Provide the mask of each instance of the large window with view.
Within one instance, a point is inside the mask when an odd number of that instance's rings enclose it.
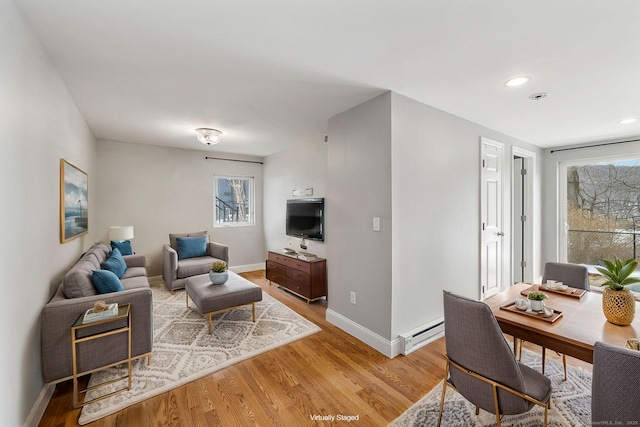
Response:
[[[561,174],[565,183],[565,214],[564,223],[565,227],[563,251],[567,262],[594,265],[601,265],[603,259],[611,259],[617,257],[623,259],[640,258],[640,191],[640,160],[632,159],[595,161],[585,164],[565,164],[561,170]]]
[[[214,176],[214,227],[235,226],[250,226],[254,225],[253,199],[254,195],[253,187],[254,183],[254,177],[249,177]]]

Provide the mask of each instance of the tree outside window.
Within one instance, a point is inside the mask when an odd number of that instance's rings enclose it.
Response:
[[[247,226],[254,225],[253,200],[253,177],[247,177],[214,176],[214,227],[231,226]]]
[[[640,160],[626,160],[567,167],[567,258],[568,262],[598,265],[604,259],[610,259],[617,256],[622,259],[640,258],[640,183]]]

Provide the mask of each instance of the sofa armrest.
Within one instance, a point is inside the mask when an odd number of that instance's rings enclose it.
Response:
[[[146,258],[144,255],[140,254],[135,254],[131,255],[127,255],[123,256],[123,260],[124,259],[127,266],[127,268],[138,267],[146,267]]]
[[[207,248],[209,256],[220,259],[226,262],[228,266],[229,263],[228,246],[226,245],[214,242],[209,242]]]
[[[169,245],[163,245],[163,264],[162,268],[163,274],[163,279],[165,283],[170,287],[172,282],[177,279],[178,259],[177,252]]]
[[[138,356],[150,353],[153,347],[153,300],[151,288],[146,287],[105,294],[86,297],[67,299],[57,299],[46,304],[41,311],[41,359],[43,380],[48,383],[72,376],[71,326],[80,315],[93,306],[96,301],[103,300],[108,303],[131,304],[132,321],[132,357]],[[109,364],[123,359],[126,355],[126,333],[112,336],[88,342],[79,354],[79,362],[82,371]],[[96,333],[108,329],[108,324],[88,328],[88,333]],[[87,356],[82,358],[82,353]]]

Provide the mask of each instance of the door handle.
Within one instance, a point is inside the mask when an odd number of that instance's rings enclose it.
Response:
[[[498,232],[497,235],[500,236],[504,236],[505,235],[504,232]]]

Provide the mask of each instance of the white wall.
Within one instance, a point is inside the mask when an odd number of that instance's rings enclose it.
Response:
[[[509,218],[511,199],[511,148],[515,145],[536,152],[540,150],[529,144],[395,93],[391,97],[392,107],[393,231],[393,324],[391,338],[442,316],[442,289],[477,299],[480,295],[480,138],[485,137],[504,144],[505,166],[508,171],[504,176],[505,216],[505,253],[510,254],[511,226]],[[510,267],[510,260],[504,262]]]
[[[261,161],[261,158],[233,155],[216,155],[210,152],[102,140],[98,140],[98,152],[99,200],[101,211],[97,232],[101,240],[108,241],[108,227],[115,225],[133,225],[135,236],[132,241],[133,251],[146,255],[148,275],[160,275],[162,271],[162,246],[169,243],[169,233],[193,232],[207,230],[211,240],[229,245],[230,267],[235,268],[264,262],[265,247],[262,212],[263,164],[205,159],[205,156]],[[255,177],[255,226],[213,228],[214,187],[213,174],[249,177]]]
[[[329,207],[327,211],[328,229],[332,236],[328,243],[329,289],[329,308],[327,315],[344,327],[378,349],[392,345],[398,335],[442,316],[442,290],[446,289],[473,298],[479,298],[480,248],[480,137],[486,137],[505,144],[506,165],[511,168],[511,148],[515,145],[540,154],[536,147],[392,92],[373,99],[329,119]],[[506,207],[510,207],[510,180],[507,172],[504,185]],[[371,231],[373,216],[381,217],[382,232]],[[509,254],[510,223],[505,221],[506,250]],[[357,305],[349,303],[350,291],[357,291]]]
[[[93,241],[99,210],[96,194],[95,141],[60,77],[13,1],[1,1],[0,6],[0,52],[3,60],[0,75],[0,157],[3,162],[0,175],[2,181],[0,219],[4,227],[1,265],[4,301],[0,323],[2,329],[0,363],[3,368],[3,381],[0,404],[3,425],[18,426],[39,420],[39,414],[29,414],[43,388],[40,365],[40,310],[52,295],[63,274]],[[89,174],[89,234],[64,244],[59,240],[59,159],[63,157]]]
[[[335,323],[337,316],[387,339],[391,333],[391,300],[392,278],[391,240],[392,232],[391,175],[391,112],[390,93],[388,92],[331,118],[329,122],[329,132],[327,232],[331,234],[328,240],[328,311],[327,318]],[[381,232],[373,231],[372,223],[375,216],[381,219]],[[356,292],[356,305],[350,302],[350,292]],[[349,326],[336,323],[344,329]]]
[[[636,159],[640,158],[640,142],[625,143],[595,147],[566,150],[579,146],[565,147],[559,149],[545,149],[543,156],[543,186],[542,195],[544,193],[542,239],[543,243],[542,254],[542,262],[559,261],[559,236],[563,231],[558,221],[558,191],[559,185],[566,185],[566,183],[558,183],[559,164],[563,162],[589,160],[597,158],[626,156]],[[604,142],[585,143],[584,146],[595,145],[614,141],[602,141]]]
[[[300,239],[286,236],[285,229],[285,222],[286,200],[294,198],[291,192],[295,189],[313,188],[313,197],[327,197],[327,155],[328,145],[321,140],[300,144],[265,158],[264,171],[264,227],[267,249],[274,251],[280,251],[287,246],[299,251]],[[327,222],[325,225],[325,242],[307,240],[308,252],[313,253],[326,259],[326,249],[331,238],[333,231]],[[329,207],[325,203],[325,211]]]

